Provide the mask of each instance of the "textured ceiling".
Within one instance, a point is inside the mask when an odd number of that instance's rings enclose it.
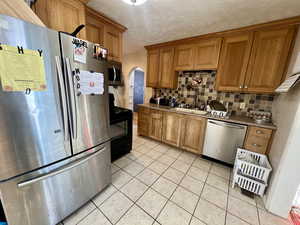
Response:
[[[128,28],[124,36],[124,48],[125,54],[141,50],[146,45],[168,41],[219,31],[245,26],[258,23],[300,15],[300,0],[148,0],[145,4],[138,6],[131,6],[126,4],[121,0],[91,0],[88,4],[90,7],[102,13],[125,26]]]

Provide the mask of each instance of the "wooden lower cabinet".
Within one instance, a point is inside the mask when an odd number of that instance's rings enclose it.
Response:
[[[180,148],[190,151],[197,154],[202,154],[203,145],[205,136],[206,125],[207,121],[205,118],[194,116],[184,116],[184,119],[182,120],[181,133]]]
[[[161,141],[162,139],[162,131],[163,115],[162,111],[156,110],[150,110],[149,121],[149,131],[148,136],[152,138]]]
[[[206,123],[206,119],[198,116],[193,116],[172,112],[162,112],[164,111],[150,109],[146,107],[140,106],[138,114],[138,135],[146,136],[151,138],[173,146],[178,147],[197,154],[202,154],[202,150],[205,136]]]
[[[138,135],[147,136],[148,136],[149,130],[149,114],[150,110],[148,108],[140,107],[139,106],[138,115]]]
[[[174,113],[164,112],[163,117],[163,126],[162,141],[168,144],[178,147],[180,146],[181,125],[183,115],[176,113]]]
[[[247,131],[246,140],[245,138],[244,148],[251,151],[262,154],[268,154],[271,144],[273,135],[273,131],[269,129],[252,126],[249,126]]]

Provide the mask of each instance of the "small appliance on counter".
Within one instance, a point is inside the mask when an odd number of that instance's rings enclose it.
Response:
[[[250,111],[248,114],[248,116],[252,118],[256,123],[261,124],[267,124],[272,122],[272,114],[271,112],[259,111]]]
[[[119,62],[113,61],[109,61],[108,64],[108,73],[109,85],[112,86],[123,86],[122,71],[122,64]]]
[[[217,118],[228,118],[229,116],[229,114],[225,106],[220,102],[216,100],[213,100],[208,103],[208,106],[210,110],[211,115]]]
[[[153,96],[155,97],[151,97],[149,103],[151,104],[155,104],[165,106],[169,106],[170,103],[169,99],[168,99],[164,97],[157,97]]]
[[[114,101],[115,100],[114,95],[110,93],[109,96],[109,103],[110,119],[111,139],[112,137],[111,144],[111,160],[114,161],[126,154],[130,152],[132,149],[132,126],[133,114],[131,110],[115,106]]]

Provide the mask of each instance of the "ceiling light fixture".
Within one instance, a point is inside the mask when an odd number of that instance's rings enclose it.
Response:
[[[136,5],[140,5],[145,3],[147,0],[123,0],[125,3],[136,6]]]

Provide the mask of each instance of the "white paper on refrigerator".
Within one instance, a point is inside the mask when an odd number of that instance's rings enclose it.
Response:
[[[79,92],[84,95],[94,94],[97,95],[102,95],[104,92],[104,74],[102,73],[93,72],[89,71],[80,70],[80,72],[76,74],[77,86],[78,92]]]

